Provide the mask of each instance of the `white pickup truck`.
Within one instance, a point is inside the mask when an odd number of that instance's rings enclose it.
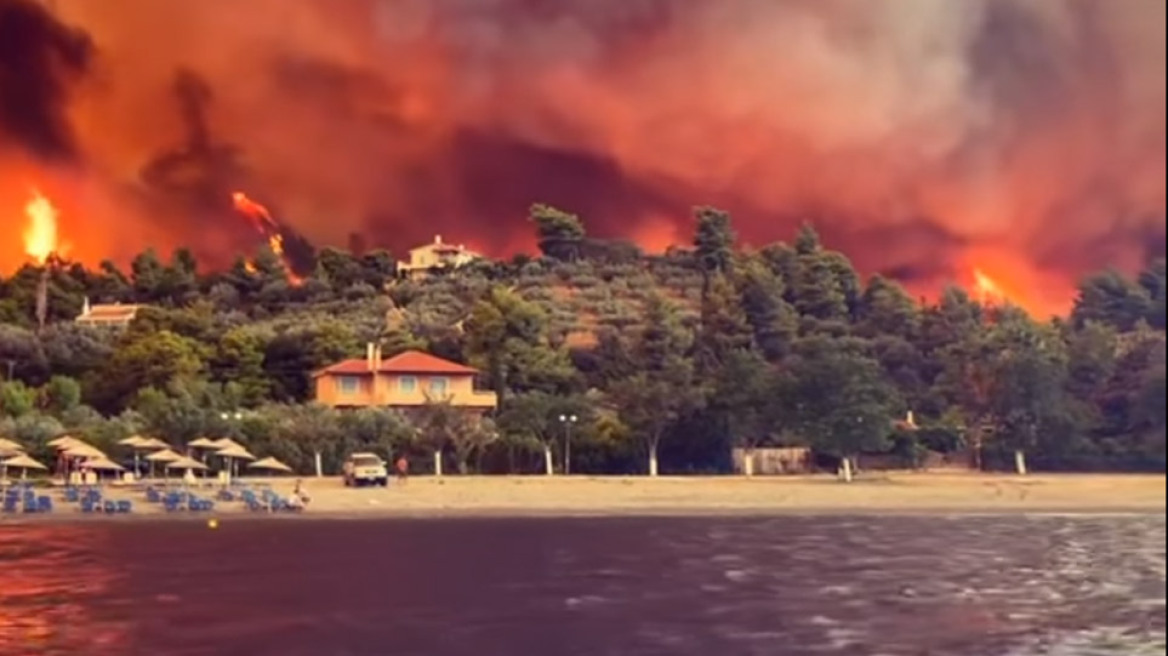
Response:
[[[386,487],[388,483],[388,469],[385,461],[375,454],[369,453],[355,453],[348,457],[343,466],[343,476],[345,487],[377,486]]]

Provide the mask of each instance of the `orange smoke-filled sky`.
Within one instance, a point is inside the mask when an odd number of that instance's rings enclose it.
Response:
[[[1165,204],[1165,4],[1159,0],[691,0],[203,0],[196,2],[58,0],[36,16],[32,0],[0,0],[0,37],[22,20],[18,47],[0,45],[0,68],[21,61],[20,76],[1,77],[0,158],[0,271],[23,259],[18,240],[31,187],[40,188],[61,207],[62,232],[82,260],[123,259],[144,247],[191,246],[206,262],[221,263],[255,242],[255,232],[231,210],[230,192],[242,188],[313,243],[343,245],[356,233],[367,243],[400,250],[440,233],[499,254],[530,241],[525,209],[534,201],[556,204],[581,214],[594,234],[630,238],[653,250],[689,240],[691,205],[716,204],[732,211],[742,238],[753,245],[790,237],[797,223],[812,218],[830,245],[846,252],[865,273],[886,272],[922,291],[969,278],[978,266],[1041,311],[1066,309],[1076,277],[1105,265],[1131,269],[1163,247]]]

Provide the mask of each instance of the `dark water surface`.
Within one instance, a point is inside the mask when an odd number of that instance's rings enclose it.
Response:
[[[938,516],[934,517],[855,517],[385,520],[379,521],[231,521],[214,531],[199,523],[142,522],[64,525],[0,523],[0,656],[66,654],[73,656],[364,655],[475,656],[848,654],[963,655],[997,654],[1122,655],[1165,652],[1165,520],[1163,516]]]

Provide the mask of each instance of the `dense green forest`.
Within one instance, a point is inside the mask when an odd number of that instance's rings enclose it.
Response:
[[[473,265],[418,281],[399,280],[390,254],[321,250],[302,284],[291,285],[279,257],[267,250],[222,271],[202,271],[191,253],[179,250],[167,259],[146,251],[125,272],[108,262],[96,270],[56,261],[50,272],[46,326],[38,330],[36,299],[41,268],[27,266],[0,284],[0,433],[34,446],[67,431],[106,447],[132,433],[155,435],[179,446],[196,437],[232,436],[262,454],[279,456],[306,473],[317,451],[330,471],[350,449],[421,455],[438,447],[467,472],[541,472],[544,443],[560,451],[567,428],[558,418],[573,415],[573,472],[644,473],[650,452],[659,452],[662,473],[728,472],[731,446],[809,445],[825,458],[891,452],[911,466],[927,450],[945,452],[980,443],[986,467],[1012,467],[1012,453],[1024,449],[1036,470],[1163,470],[1165,466],[1165,262],[1159,258],[1134,280],[1109,270],[1084,279],[1070,318],[1037,322],[1015,307],[983,307],[958,288],[948,289],[934,305],[917,302],[893,281],[877,276],[863,281],[844,254],[827,249],[809,226],[792,240],[753,251],[738,249],[728,214],[709,208],[696,209],[693,247],[647,257],[630,244],[590,239],[577,216],[535,205],[531,218],[543,255]],[[387,410],[336,412],[311,404],[311,372],[341,359],[361,356],[370,341],[381,342],[386,356],[413,347],[480,368],[483,384],[500,394],[501,408],[485,426],[460,425],[437,411],[411,419]],[[73,323],[86,298],[94,302],[148,305],[128,329],[89,328]],[[911,432],[894,424],[911,409],[920,428]]]

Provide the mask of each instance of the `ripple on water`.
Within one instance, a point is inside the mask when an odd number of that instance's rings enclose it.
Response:
[[[233,527],[213,533],[151,525],[121,527],[116,539],[100,528],[0,526],[0,655],[51,654],[118,656],[221,653],[228,648],[257,656],[338,653],[381,655],[390,643],[402,654],[494,656],[628,654],[637,656],[854,654],[898,656],[980,656],[984,654],[1104,656],[1163,653],[1165,620],[1164,516],[984,516],[972,517],[821,517],[399,522],[294,522]]]

